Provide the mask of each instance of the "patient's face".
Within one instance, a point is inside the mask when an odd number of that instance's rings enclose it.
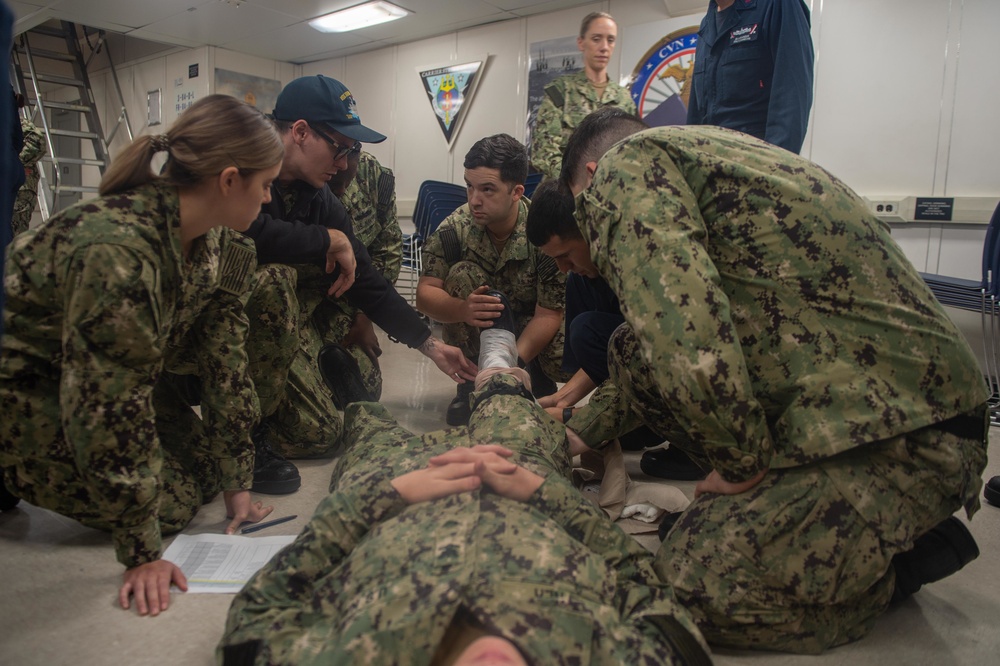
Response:
[[[454,666],[527,666],[527,663],[513,643],[503,638],[492,636],[486,636],[476,640],[463,651],[454,662]]]

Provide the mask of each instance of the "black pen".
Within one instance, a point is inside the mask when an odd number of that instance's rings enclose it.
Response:
[[[292,515],[261,523],[240,529],[240,534],[246,534],[258,531],[270,527],[296,519],[298,515]]]

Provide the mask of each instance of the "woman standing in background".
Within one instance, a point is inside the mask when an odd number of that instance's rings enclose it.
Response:
[[[603,12],[592,12],[583,19],[576,45],[583,54],[584,70],[560,77],[546,86],[544,99],[540,105],[532,134],[531,167],[544,174],[546,179],[557,179],[561,168],[563,151],[574,128],[590,113],[605,106],[615,105],[635,115],[636,108],[628,90],[609,78],[607,68],[617,42],[617,25],[610,14]]]

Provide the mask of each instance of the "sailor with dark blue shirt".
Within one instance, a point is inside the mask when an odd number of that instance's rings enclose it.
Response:
[[[714,125],[744,132],[796,153],[802,148],[812,101],[814,51],[811,39],[809,10],[803,0],[710,0],[707,13],[700,25],[695,58],[693,83],[688,108],[687,123]]]

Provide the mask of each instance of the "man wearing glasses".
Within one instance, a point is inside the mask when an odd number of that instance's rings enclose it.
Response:
[[[347,168],[348,154],[360,151],[362,142],[379,143],[387,137],[362,125],[352,93],[340,82],[317,74],[293,80],[280,92],[272,115],[283,140],[286,154],[278,177],[272,186],[271,199],[246,233],[255,240],[259,266],[246,308],[250,324],[247,348],[252,376],[257,387],[262,419],[252,435],[257,449],[254,490],[267,493],[292,493],[301,484],[297,469],[281,456],[310,457],[333,455],[339,445],[342,423],[341,411],[347,402],[369,399],[353,358],[336,345],[320,349],[319,334],[310,316],[325,297],[344,297],[396,340],[420,351],[456,382],[474,379],[477,367],[457,349],[434,338],[426,324],[373,265],[369,253],[354,235],[348,213],[326,185],[338,172]]]

